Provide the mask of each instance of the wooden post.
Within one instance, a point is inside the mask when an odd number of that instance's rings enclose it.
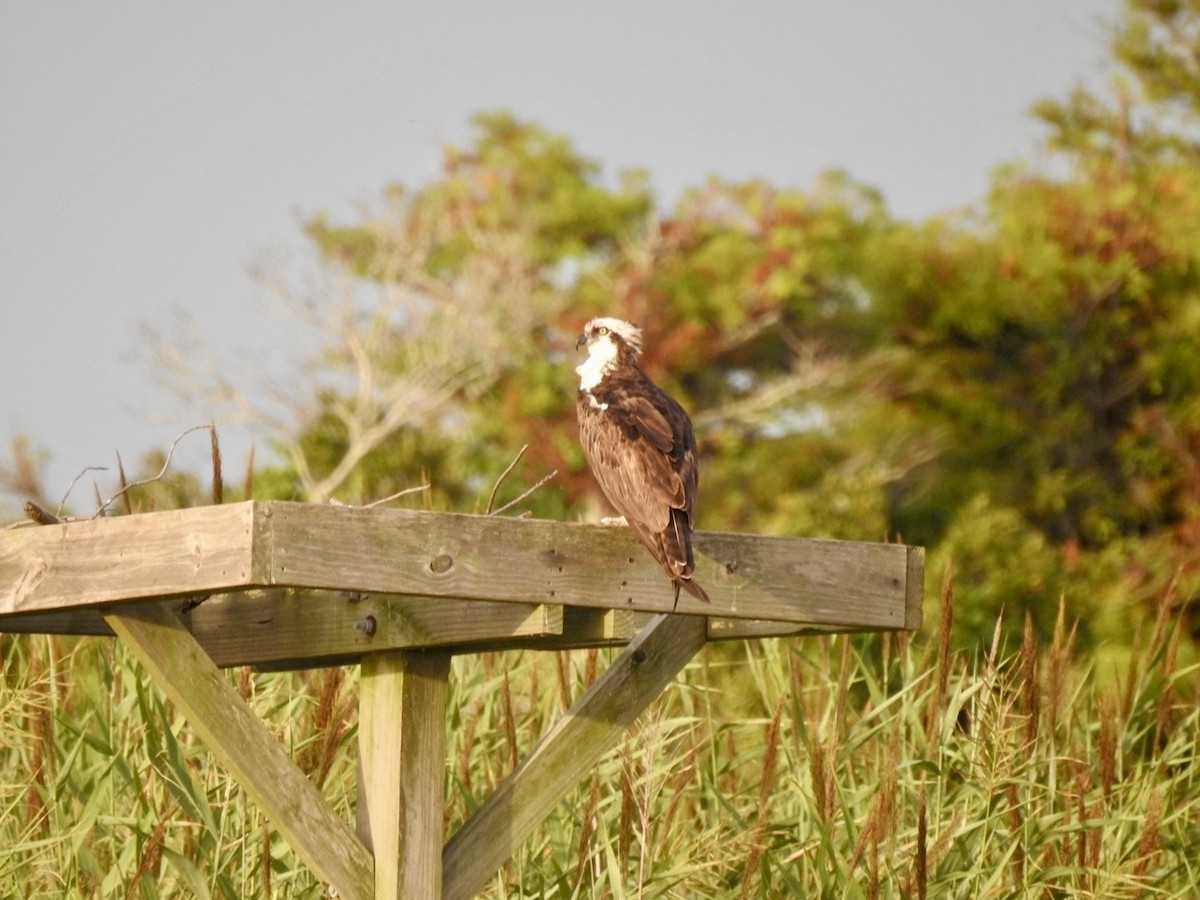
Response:
[[[104,612],[107,623],[134,653],[158,685],[180,709],[214,755],[230,771],[310,870],[337,890],[342,900],[370,900],[375,895],[372,858],[347,825],[333,812],[321,794],[288,757],[284,749],[249,708],[173,612],[155,604],[141,604],[135,607],[116,607]]]
[[[370,829],[364,840],[373,851],[375,862],[375,900],[439,900],[442,895],[442,845],[446,748],[446,711],[450,655],[441,651],[398,651],[365,655],[361,665],[359,747],[362,775],[359,798],[359,824]]]

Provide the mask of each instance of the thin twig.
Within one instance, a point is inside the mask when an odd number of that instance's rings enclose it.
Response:
[[[420,492],[427,491],[431,488],[431,484],[427,483],[421,485],[404,489],[393,494],[387,497],[381,498],[366,504],[361,508],[373,508],[381,505],[406,495]]]
[[[490,515],[498,515],[514,506],[529,496],[557,475],[557,469],[552,471],[531,487],[517,497],[493,511],[486,514]]]
[[[67,501],[77,482],[89,471],[107,471],[107,467],[103,466],[87,466],[78,473],[70,483],[57,508],[56,513],[61,518],[63,508]]]
[[[494,484],[485,509],[485,515],[492,515],[492,507],[497,493],[501,485],[507,477],[513,470],[529,447],[527,442],[518,452],[512,461],[499,476]]]
[[[195,431],[208,429],[215,430],[215,426],[207,424],[190,427],[177,436],[170,446],[163,464],[158,474],[152,477],[127,484],[102,504],[91,518],[95,519],[101,517],[107,507],[131,489],[160,481],[166,473],[170,465],[173,454],[177,446],[184,437]]]

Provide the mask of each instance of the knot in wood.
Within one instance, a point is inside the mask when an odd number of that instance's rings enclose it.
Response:
[[[453,564],[453,560],[451,556],[447,554],[440,554],[431,560],[430,565],[431,571],[436,574],[444,574],[452,568]]]

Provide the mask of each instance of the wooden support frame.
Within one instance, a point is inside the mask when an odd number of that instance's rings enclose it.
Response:
[[[493,873],[513,854],[567,792],[581,781],[588,769],[605,753],[706,642],[704,622],[693,617],[659,615],[655,617],[612,663],[530,753],[450,839],[443,855],[445,900],[464,900],[481,890]]]
[[[368,828],[359,836],[374,855],[376,900],[442,896],[441,838],[444,808],[443,779],[447,744],[445,730],[450,655],[444,651],[401,651],[365,656],[361,669],[359,742],[362,777],[359,801],[359,818]]]
[[[476,892],[706,641],[817,632],[919,628],[924,571],[921,547],[699,532],[697,577],[710,593],[711,607],[684,595],[674,616],[669,584],[628,530],[545,521],[253,501],[230,505],[0,531],[0,631],[118,635],[313,872],[347,898],[465,898]],[[448,681],[451,654],[513,647],[558,649],[627,643],[611,666],[442,848]],[[297,667],[361,661],[359,741],[361,772],[358,834],[338,818],[220,673],[219,666]]]

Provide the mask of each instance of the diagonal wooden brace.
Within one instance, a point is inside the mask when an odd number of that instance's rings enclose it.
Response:
[[[341,900],[371,900],[374,896],[373,859],[351,828],[332,811],[318,789],[299,770],[276,739],[241,698],[174,612],[158,604],[110,607],[104,611],[105,621],[142,663],[159,687],[179,708],[213,754],[228,769],[308,867],[337,891]]]
[[[660,693],[705,643],[706,623],[704,616],[655,616],[532,751],[448,841],[443,853],[443,900],[466,900],[478,892],[511,855],[639,715]]]

